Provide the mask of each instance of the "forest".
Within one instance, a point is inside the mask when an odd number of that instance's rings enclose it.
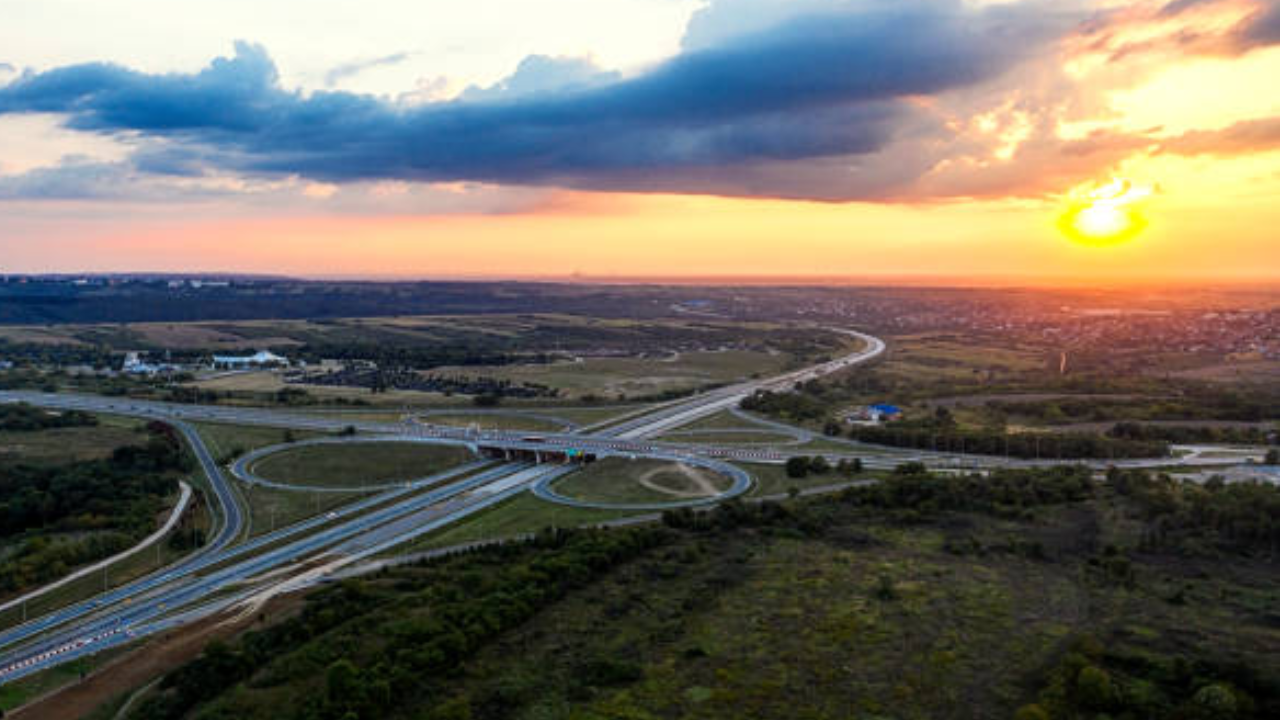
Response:
[[[107,459],[38,466],[8,461],[0,465],[0,542],[6,550],[0,558],[0,593],[9,593],[57,578],[71,568],[119,552],[153,531],[157,515],[164,509],[164,500],[176,491],[176,474],[191,469],[191,462],[177,434],[170,426],[154,421],[147,426],[150,437],[145,444],[118,447]]]
[[[1198,488],[1141,472],[1117,473],[1100,482],[1085,468],[998,471],[989,478],[938,476],[908,464],[878,485],[848,489],[829,499],[724,504],[710,511],[670,511],[659,525],[610,530],[547,530],[531,541],[490,546],[341,583],[312,595],[299,615],[208,647],[201,657],[171,672],[127,714],[130,718],[417,719],[844,717],[1005,717],[1025,720],[1111,717],[1265,718],[1280,712],[1280,667],[1254,610],[1273,592],[1247,578],[1274,577],[1277,559],[1276,487],[1215,484]],[[1212,603],[1213,621],[1200,619]]]

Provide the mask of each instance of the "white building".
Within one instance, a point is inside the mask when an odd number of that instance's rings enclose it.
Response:
[[[140,353],[136,352],[130,352],[126,354],[122,369],[123,373],[135,375],[154,375],[162,373],[175,372],[180,369],[176,366],[168,363],[156,364],[143,361],[140,357]]]
[[[287,358],[282,357],[268,351],[262,350],[250,356],[230,356],[214,355],[213,360],[213,368],[218,369],[227,369],[238,370],[267,367],[286,366],[290,364]]]

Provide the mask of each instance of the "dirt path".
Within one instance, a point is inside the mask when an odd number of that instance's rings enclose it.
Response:
[[[237,618],[231,623],[225,615],[212,617],[178,630],[160,636],[117,658],[80,681],[46,695],[8,713],[5,717],[23,720],[76,720],[85,716],[103,704],[130,690],[148,685],[165,673],[196,657],[211,640],[228,638],[253,625],[258,617]],[[278,622],[301,608],[302,596],[295,594],[272,602],[264,611],[268,623]]]
[[[646,488],[660,493],[682,498],[701,498],[713,496],[721,492],[705,474],[689,466],[674,462],[672,465],[654,468],[644,473],[638,478],[638,482]],[[674,469],[690,480],[699,489],[695,491],[678,490],[654,481],[655,476]]]

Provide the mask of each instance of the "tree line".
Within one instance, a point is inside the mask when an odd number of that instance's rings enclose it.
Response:
[[[30,432],[60,428],[95,426],[99,423],[94,415],[80,410],[50,411],[34,407],[25,403],[0,406],[0,431],[11,432]]]
[[[107,459],[43,466],[7,462],[0,465],[0,541],[13,542],[13,548],[0,564],[0,592],[14,591],[59,577],[72,567],[109,556],[130,546],[154,530],[156,516],[164,509],[164,499],[175,490],[174,472],[190,471],[190,460],[174,430],[165,424],[154,422],[147,426],[150,437],[144,444],[121,446]],[[69,537],[53,537],[56,532]]]

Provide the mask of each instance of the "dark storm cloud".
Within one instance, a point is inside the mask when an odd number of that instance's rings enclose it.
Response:
[[[158,170],[178,174],[196,174],[193,157],[218,169],[249,173],[292,174],[333,182],[376,179],[467,180],[609,188],[833,198],[866,194],[865,179],[855,189],[794,181],[797,172],[760,172],[772,164],[866,155],[883,149],[902,132],[941,132],[906,99],[969,87],[996,77],[1045,48],[1065,27],[1064,19],[1035,3],[974,10],[948,0],[803,17],[725,45],[686,53],[639,76],[576,90],[408,107],[371,97],[341,92],[295,93],[280,88],[276,68],[263,48],[239,42],[234,58],[220,58],[197,74],[148,75],[110,64],[86,64],[27,74],[0,90],[0,113],[59,112],[74,129],[166,139],[166,145],[199,148],[192,156],[166,155],[150,159]],[[749,187],[737,180],[742,168],[754,169]]]

